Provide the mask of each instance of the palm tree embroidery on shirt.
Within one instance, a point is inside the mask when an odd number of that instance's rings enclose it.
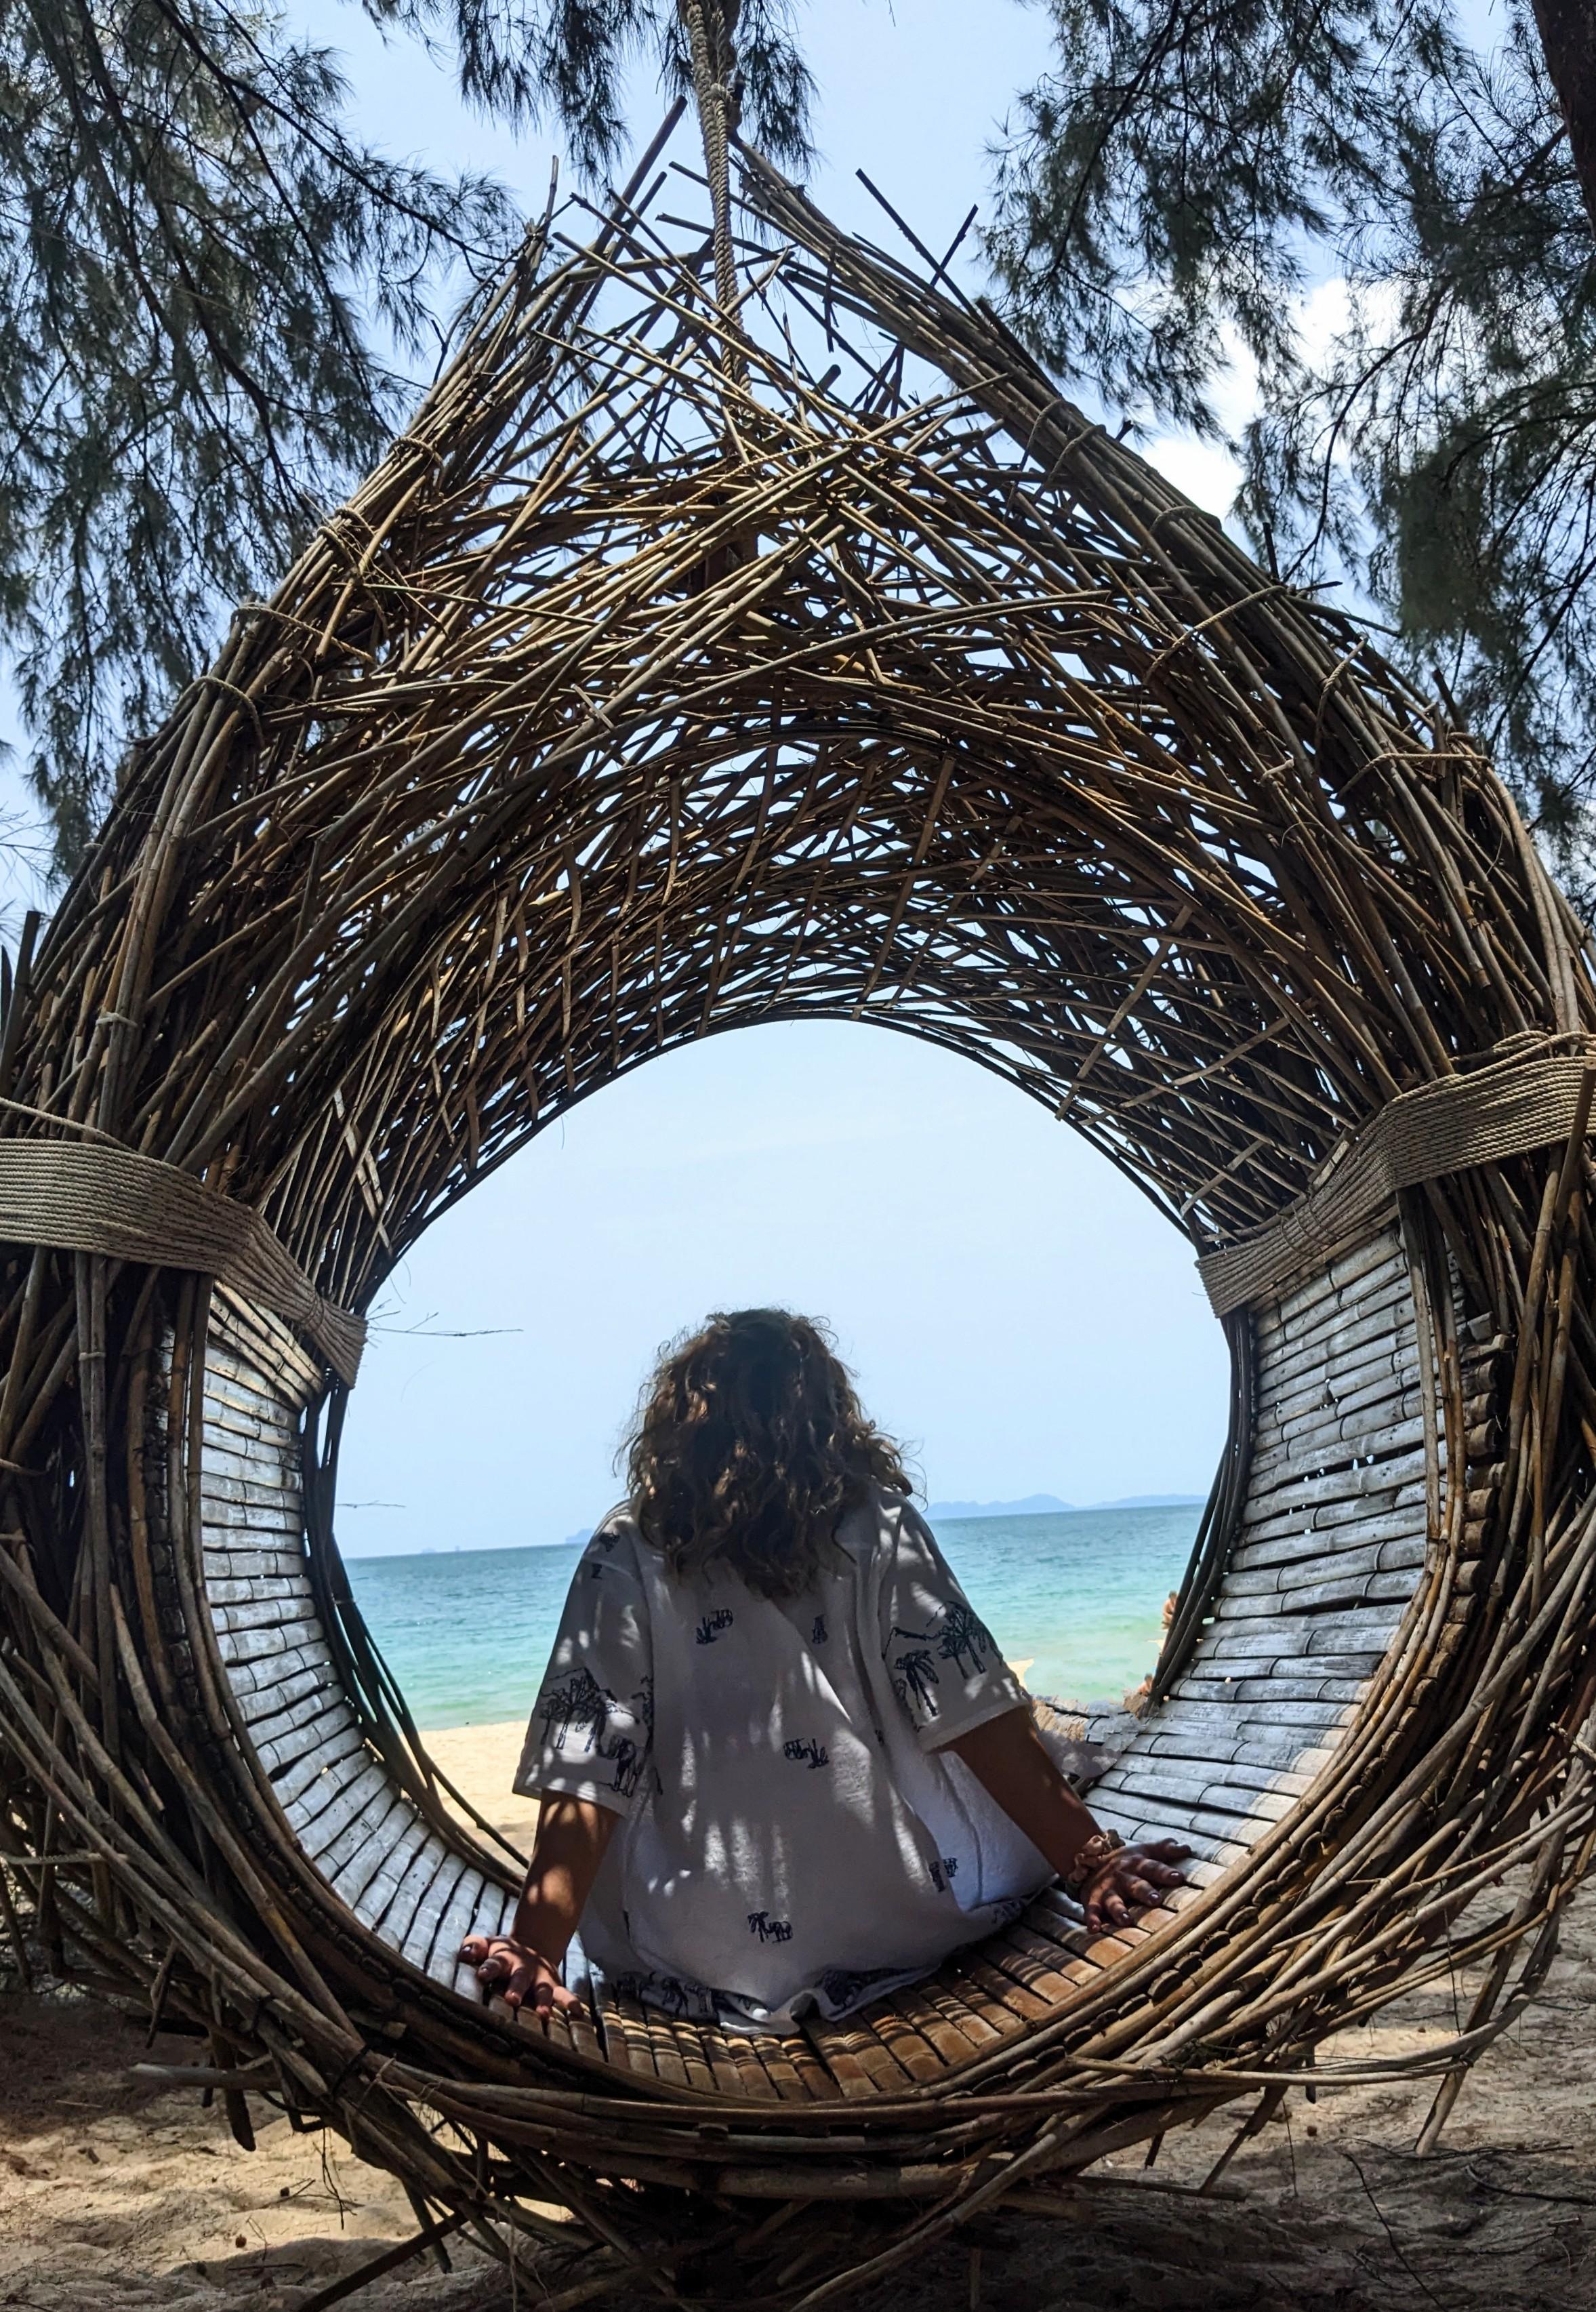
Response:
[[[984,1674],[988,1656],[997,1652],[996,1642],[986,1625],[965,1602],[955,1600],[946,1607],[938,1651],[941,1659],[952,1661],[963,1676]],[[965,1656],[969,1656],[969,1666],[966,1669]]]
[[[642,1732],[641,1741],[611,1723],[614,1715],[624,1709],[615,1695],[601,1686],[585,1667],[577,1667],[563,1683],[545,1687],[535,1707],[543,1719],[545,1746],[563,1755],[573,1748],[601,1759],[614,1768],[613,1787],[618,1794],[630,1798],[634,1791],[651,1742],[653,1714],[652,1679],[646,1677],[625,1713]]]
[[[899,1655],[894,1666],[894,1689],[900,1702],[913,1715],[918,1711],[929,1716],[937,1715],[937,1706],[931,1689],[938,1681],[932,1654],[924,1647],[917,1647]],[[894,1631],[894,1635],[909,1633]]]
[[[911,1630],[894,1624],[889,1638],[911,1640],[910,1649],[898,1656],[893,1665],[894,1692],[912,1716],[917,1711],[929,1717],[938,1716],[938,1704],[930,1688],[939,1684],[935,1660],[951,1662],[962,1677],[981,1676],[999,1649],[987,1625],[966,1602],[954,1599],[942,1607],[925,1630]],[[935,1659],[929,1650],[935,1642]]]

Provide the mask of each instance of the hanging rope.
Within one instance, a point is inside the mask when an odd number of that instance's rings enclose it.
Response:
[[[726,324],[726,348],[728,360],[732,355],[737,302],[737,275],[731,234],[729,171],[729,143],[737,123],[733,83],[735,63],[728,10],[718,0],[678,0],[688,39],[693,77],[711,204],[716,293]]]

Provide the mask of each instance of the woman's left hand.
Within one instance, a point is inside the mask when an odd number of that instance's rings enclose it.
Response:
[[[462,1961],[475,1967],[479,1984],[489,1992],[498,1992],[513,2010],[528,2003],[539,2017],[580,2008],[581,2001],[563,1984],[558,1968],[530,1947],[506,1935],[472,1935],[461,1945]]]
[[[1193,1850],[1175,1839],[1119,1847],[1094,1873],[1080,1894],[1087,1929],[1095,1933],[1128,1923],[1137,1912],[1159,1903],[1167,1888],[1185,1883],[1177,1864],[1191,1857]]]

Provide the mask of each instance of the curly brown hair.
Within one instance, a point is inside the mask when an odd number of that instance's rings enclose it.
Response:
[[[645,1390],[626,1459],[630,1502],[644,1539],[661,1551],[672,1577],[687,1579],[710,1569],[732,1571],[757,1595],[778,1599],[801,1595],[836,1556],[833,1537],[840,1518],[875,1485],[906,1493],[911,1489],[899,1449],[864,1414],[847,1371],[821,1325],[778,1308],[712,1313],[702,1329],[669,1345]]]

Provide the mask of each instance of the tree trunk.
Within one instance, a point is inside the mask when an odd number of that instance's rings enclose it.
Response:
[[[1568,134],[1572,157],[1592,226],[1596,231],[1596,10],[1592,0],[1531,0],[1548,73],[1557,93]]]

